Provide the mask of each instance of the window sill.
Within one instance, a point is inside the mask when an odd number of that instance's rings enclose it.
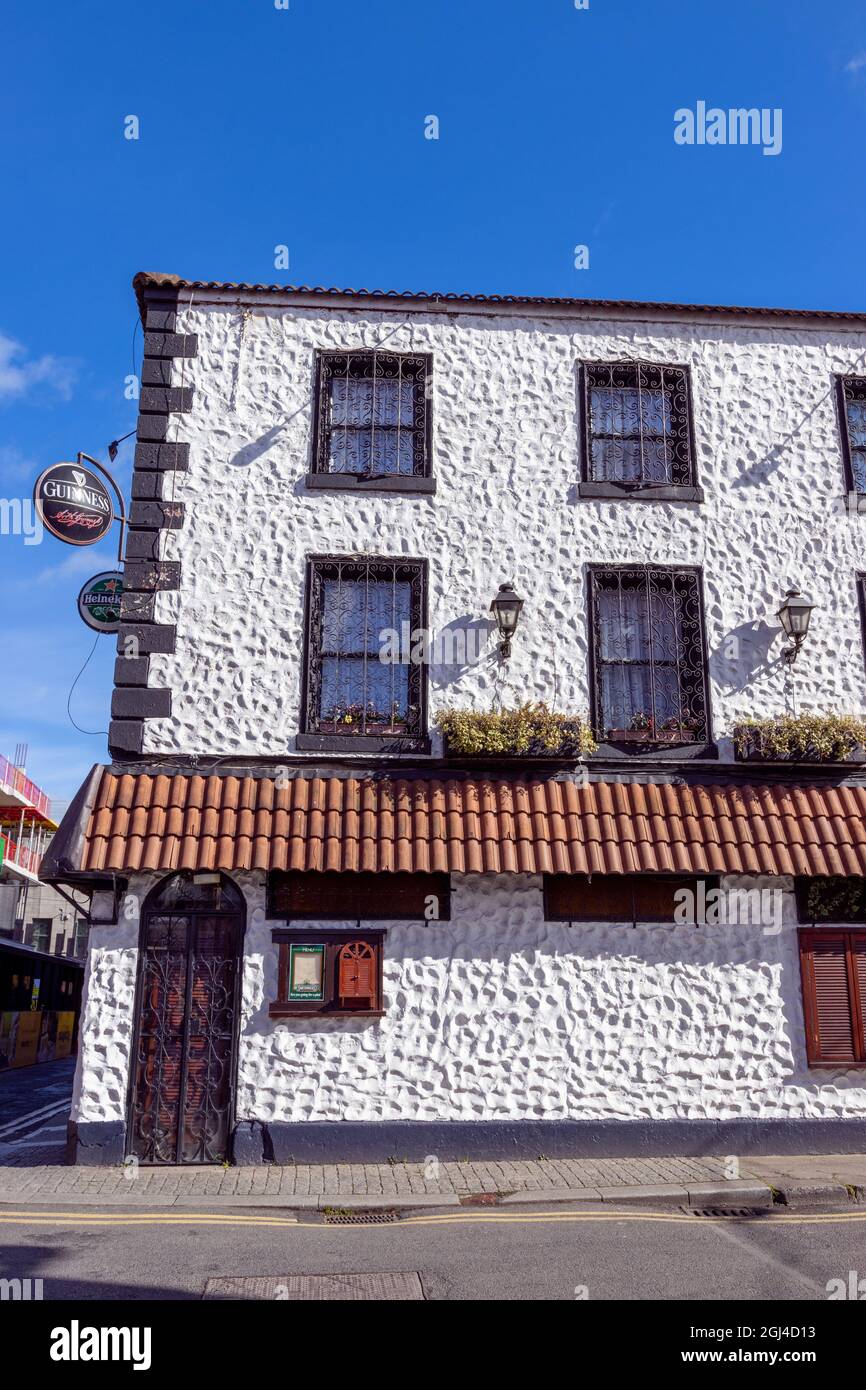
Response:
[[[300,1018],[321,1020],[328,1019],[337,1019],[341,1020],[355,1018],[373,1019],[385,1017],[385,1010],[369,1010],[309,1009],[294,1008],[290,1005],[270,1004],[268,1012],[270,1018]]]
[[[346,734],[297,734],[295,741],[297,750],[327,752],[354,753],[391,753],[396,756],[408,754],[430,753],[430,738],[398,735],[381,736]]]
[[[638,742],[619,743],[615,741],[600,741],[595,752],[589,760],[590,764],[598,758],[625,761],[657,758],[665,760],[709,758],[715,760],[719,757],[716,743],[687,741],[682,743]]]
[[[330,473],[308,473],[305,480],[308,488],[324,490],[350,490],[357,493],[369,491],[376,492],[435,494],[437,485],[435,479],[431,477],[393,475],[364,479],[352,474]]]
[[[639,487],[632,487],[611,481],[580,481],[577,486],[578,496],[585,499],[632,501],[661,501],[704,502],[704,491],[700,486],[677,484],[649,484]]]

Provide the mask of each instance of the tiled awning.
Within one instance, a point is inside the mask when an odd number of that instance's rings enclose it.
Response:
[[[74,850],[63,866],[83,872],[281,869],[501,873],[731,873],[785,875],[866,875],[866,786],[578,784],[540,778],[292,777],[279,783],[266,776],[115,774],[106,770],[96,776],[79,826],[60,835]]]

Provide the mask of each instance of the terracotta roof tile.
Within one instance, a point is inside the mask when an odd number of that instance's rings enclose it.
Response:
[[[815,787],[595,783],[584,785],[532,777],[427,779],[298,777],[278,782],[263,776],[115,774],[105,770],[85,831],[81,868],[88,871],[298,869],[495,873],[581,872],[586,873],[666,872],[866,875],[866,787],[819,788]]]

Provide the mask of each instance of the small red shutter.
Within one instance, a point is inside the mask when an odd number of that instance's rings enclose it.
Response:
[[[341,948],[339,955],[338,990],[341,1000],[354,1002],[364,1000],[372,1006],[375,1000],[376,988],[375,961],[375,953],[371,944],[356,941],[348,943]]]
[[[811,1063],[851,1065],[859,1060],[860,1048],[855,1041],[852,1000],[850,991],[846,934],[840,932],[810,931],[801,933],[801,957],[808,1058]]]

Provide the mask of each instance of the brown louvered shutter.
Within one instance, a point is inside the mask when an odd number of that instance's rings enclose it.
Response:
[[[356,941],[345,944],[339,952],[338,989],[340,999],[351,1003],[366,1002],[372,1007],[375,1000],[376,988],[375,953],[373,947],[365,942]]]
[[[854,1014],[854,1029],[861,1062],[866,1061],[866,932],[850,933],[851,965],[855,988]]]
[[[847,933],[826,931],[806,931],[800,933],[801,966],[808,1059],[811,1064],[853,1065],[862,1057],[862,1040],[855,1037],[854,1018],[855,1005],[852,996]]]

